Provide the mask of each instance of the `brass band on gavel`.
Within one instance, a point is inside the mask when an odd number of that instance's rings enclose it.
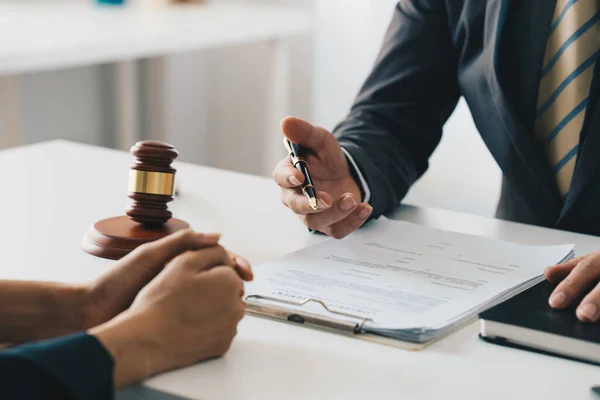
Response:
[[[173,196],[174,192],[174,179],[175,175],[171,173],[130,170],[129,179],[129,192]]]

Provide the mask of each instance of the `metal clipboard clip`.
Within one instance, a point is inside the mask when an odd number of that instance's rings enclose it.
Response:
[[[346,313],[330,309],[324,302],[318,299],[311,298],[307,298],[300,302],[296,302],[268,296],[256,295],[248,295],[245,300],[247,305],[247,311],[250,313],[271,318],[322,328],[354,334],[360,334],[364,324],[372,319],[350,313]],[[341,319],[329,318],[325,316],[308,312],[299,312],[295,310],[285,309],[287,308],[261,302],[258,300],[265,300],[277,303],[303,307],[302,306],[312,302],[321,305],[327,312],[357,320],[359,322],[352,322]]]

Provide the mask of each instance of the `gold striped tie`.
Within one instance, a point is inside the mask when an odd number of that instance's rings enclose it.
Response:
[[[560,193],[565,196],[569,191],[578,153],[580,135],[584,121],[596,59],[600,53],[600,13],[599,0],[557,0],[546,48],[538,95],[535,128],[536,139],[542,144],[555,174]]]

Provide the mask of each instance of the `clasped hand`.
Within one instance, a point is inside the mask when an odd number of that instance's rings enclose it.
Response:
[[[236,328],[245,311],[242,280],[250,281],[253,277],[248,261],[218,246],[219,235],[184,231],[140,247],[118,262],[111,270],[87,287],[86,326],[91,327],[88,332],[96,337],[110,353],[115,361],[115,384],[117,388],[138,382],[156,373],[184,366],[206,359],[223,355],[228,349],[236,334]]]

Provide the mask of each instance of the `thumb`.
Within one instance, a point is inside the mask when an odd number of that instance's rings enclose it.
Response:
[[[292,142],[312,150],[317,150],[327,145],[330,140],[336,141],[332,134],[322,127],[312,125],[311,123],[299,118],[290,116],[283,119],[281,123],[281,128],[285,137]]]

